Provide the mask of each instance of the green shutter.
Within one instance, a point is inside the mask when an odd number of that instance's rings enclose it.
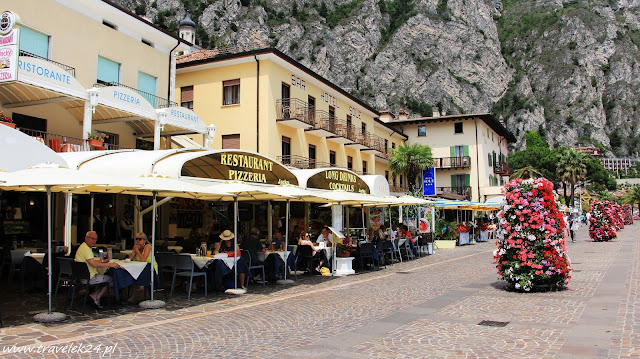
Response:
[[[493,162],[495,166],[496,163],[496,153],[497,152],[493,151]]]
[[[451,175],[451,187],[453,188],[457,187],[457,179],[456,175]]]
[[[98,56],[98,62],[97,79],[100,81],[110,83],[119,83],[119,74],[120,64],[105,58]]]
[[[155,102],[156,86],[156,78],[143,72],[138,71],[138,90],[139,90],[148,94],[142,94],[154,107],[158,107]]]
[[[466,145],[464,147],[464,156],[468,157],[470,156],[469,153],[469,147],[470,146]]]
[[[492,158],[491,154],[488,154],[488,164],[491,168],[492,164]]]
[[[49,36],[22,26],[20,29],[19,42],[20,40],[19,49],[44,58],[48,58],[49,40]]]
[[[470,178],[470,174],[466,174],[465,177],[465,182],[464,186],[470,186],[471,184]]]
[[[450,157],[455,157],[456,155],[455,150],[455,146],[450,146]]]

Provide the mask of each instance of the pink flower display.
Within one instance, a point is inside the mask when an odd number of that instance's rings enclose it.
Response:
[[[633,224],[633,216],[632,205],[630,204],[623,204],[622,207],[624,222],[625,225],[629,225]]]
[[[505,205],[498,215],[500,228],[497,232],[497,239],[498,251],[495,257],[498,274],[517,290],[525,291],[560,288],[566,286],[570,278],[571,268],[563,235],[563,231],[565,226],[562,214],[557,207],[556,200],[557,196],[553,190],[553,184],[545,178],[537,179],[516,179],[505,185],[503,191],[505,199]]]
[[[595,241],[608,241],[617,237],[617,230],[619,229],[618,225],[622,223],[614,213],[612,205],[609,201],[593,201],[590,210],[591,216],[589,222],[589,236]]]

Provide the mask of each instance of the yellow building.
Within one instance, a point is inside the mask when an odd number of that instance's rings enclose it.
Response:
[[[517,140],[503,125],[490,114],[476,114],[415,118],[410,119],[401,111],[398,117],[386,112],[381,115],[382,120],[408,136],[408,144],[420,143],[431,147],[435,163],[437,195],[454,199],[464,199],[483,202],[490,197],[502,195],[500,191],[510,174],[510,169],[507,163],[508,144]]]
[[[10,60],[17,71],[17,78],[0,79],[0,110],[13,119],[19,129],[42,140],[56,151],[96,149],[87,145],[87,137],[101,131],[109,136],[104,145],[108,149],[145,147],[145,143],[138,140],[155,138],[159,148],[159,131],[175,133],[204,133],[208,131],[194,113],[174,105],[172,101],[175,76],[175,52],[188,50],[190,44],[107,0],[5,0],[2,4],[4,9],[16,15],[15,31],[18,49]]]
[[[260,153],[297,168],[313,168],[338,167],[350,169],[360,174],[382,175],[390,179],[388,160],[391,150],[407,139],[405,135],[395,130],[379,119],[379,112],[276,49],[244,50],[221,52],[217,50],[201,50],[183,56],[177,59],[176,96],[181,105],[197,112],[207,125],[214,124],[217,131],[212,148],[239,148]]]

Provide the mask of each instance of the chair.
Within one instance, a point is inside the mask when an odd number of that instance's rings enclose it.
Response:
[[[250,253],[246,250],[241,250],[241,257],[244,258],[248,265],[249,269],[249,275],[252,276],[252,270],[257,269],[262,271],[262,282],[263,286],[265,285],[266,281],[265,273],[265,269],[264,265],[260,264],[253,265],[251,259]],[[246,287],[248,288],[248,285],[250,281],[248,277],[247,279],[247,283]]]
[[[313,249],[308,245],[298,245],[296,253],[296,266],[310,272],[312,271],[313,261],[314,257],[313,256]]]
[[[385,268],[386,266],[386,255],[389,254],[390,256],[390,261],[392,266],[395,259],[395,251],[393,245],[393,243],[389,240],[385,240],[378,243],[378,247],[379,251],[382,255],[381,257],[384,258]]]
[[[392,242],[393,246],[393,250],[395,254],[397,254],[398,257],[400,262],[402,263],[402,257],[400,251],[399,244],[400,238],[396,237]]]
[[[15,250],[10,250],[10,255],[9,276],[8,281],[11,282],[14,272],[21,272],[22,263],[24,259],[26,253],[30,251],[22,249],[17,249]]]
[[[73,265],[74,259],[66,257],[58,257],[57,259],[59,267],[58,275],[54,297],[53,301],[55,302],[60,284],[62,282],[66,282],[69,290],[72,286],[73,280]],[[67,291],[67,298],[68,296],[68,289]]]
[[[157,262],[159,275],[161,281],[165,281],[163,273],[170,273],[170,276],[172,279],[176,271],[176,263],[175,254],[172,252],[160,252],[156,254],[155,258]]]
[[[190,299],[191,292],[193,279],[194,276],[204,276],[205,284],[205,298],[207,295],[207,272],[194,272],[194,263],[190,255],[175,255],[175,267],[176,271],[174,272],[171,289],[171,295],[172,297],[175,285],[175,280],[176,276],[185,277],[189,277],[188,299]]]
[[[83,303],[82,314],[85,314],[86,302],[92,287],[96,287],[102,285],[106,285],[106,283],[102,283],[91,285],[90,282],[91,276],[86,262],[80,262],[72,261],[72,276],[73,288],[71,302],[71,308],[73,308],[73,304],[76,290],[80,290],[83,286],[85,289],[85,293]]]
[[[364,267],[363,259],[370,259],[371,261],[372,266],[375,268],[374,251],[376,250],[375,246],[371,243],[362,243],[360,246],[359,256],[360,260],[360,264],[361,268],[365,268]]]
[[[34,258],[30,256],[24,256],[21,264],[20,273],[22,289],[23,293],[25,290],[25,282],[29,284],[29,289],[33,288],[34,289],[38,288],[37,282],[44,282],[43,270],[44,266],[41,264]]]

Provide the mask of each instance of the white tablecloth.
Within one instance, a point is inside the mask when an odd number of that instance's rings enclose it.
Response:
[[[291,255],[291,251],[267,251],[265,252],[258,252],[258,260],[262,261],[264,262],[268,256],[272,253],[276,253],[281,257],[284,262],[285,260],[285,253],[287,253],[287,257],[289,255]]]
[[[145,268],[147,264],[146,262],[133,261],[117,260],[113,260],[120,265],[120,267],[130,273],[134,280],[137,279],[142,272]]]
[[[333,250],[332,247],[325,247],[324,249],[328,259],[331,259],[333,254]],[[298,245],[289,245],[290,248],[292,248],[294,256],[296,254]]]
[[[41,264],[43,264],[43,260],[45,255],[45,253],[26,253],[25,256],[30,256],[35,259]]]
[[[190,254],[194,263],[197,267],[201,269],[205,267],[212,261],[215,259],[219,259],[223,261],[228,268],[233,268],[234,264],[234,257],[230,257],[220,258],[198,256],[195,254]]]
[[[166,248],[170,251],[175,250],[177,254],[178,253],[182,253],[180,252],[184,249],[183,248],[182,246],[169,246]]]

